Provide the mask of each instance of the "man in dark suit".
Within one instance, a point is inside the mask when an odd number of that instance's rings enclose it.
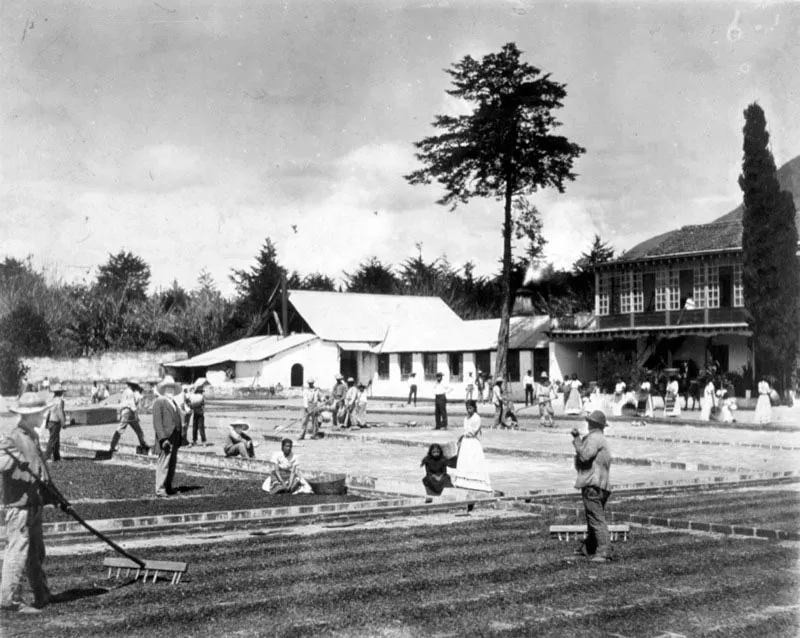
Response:
[[[174,396],[182,392],[181,386],[175,382],[172,376],[167,375],[156,386],[157,397],[152,405],[153,423],[157,448],[159,452],[156,469],[156,497],[166,497],[173,493],[172,483],[174,476],[177,460],[177,454],[182,438],[182,413]]]

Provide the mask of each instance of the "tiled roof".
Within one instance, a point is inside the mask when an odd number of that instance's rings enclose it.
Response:
[[[374,349],[375,352],[385,353],[408,352],[462,352],[492,350],[496,349],[500,319],[465,321],[448,327],[421,331],[415,325],[393,326],[386,335],[386,340]],[[546,332],[549,328],[549,318],[545,316],[511,317],[509,331],[509,348],[514,349],[531,349],[545,346],[547,341]]]
[[[237,362],[246,361],[262,361],[287,350],[319,338],[312,334],[293,334],[284,338],[276,336],[260,336],[241,339],[204,353],[187,360],[169,363],[164,367],[206,367],[229,361]]]
[[[679,229],[667,232],[644,241],[622,254],[615,262],[621,262],[694,253],[740,249],[742,244],[742,218],[743,208],[741,205],[729,213],[707,224],[685,226]],[[778,179],[782,189],[792,193],[796,209],[796,225],[800,230],[800,155],[778,169]]]
[[[324,340],[340,342],[382,342],[391,326],[413,326],[414,331],[425,332],[441,329],[446,332],[450,326],[458,326],[463,322],[439,297],[307,291],[289,290],[289,300],[314,333]]]

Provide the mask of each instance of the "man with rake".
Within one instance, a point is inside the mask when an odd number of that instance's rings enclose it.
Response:
[[[35,428],[40,425],[43,413],[49,406],[35,392],[24,392],[20,398],[17,406],[9,409],[20,417],[17,425],[0,444],[0,470],[3,480],[3,504],[6,511],[6,531],[7,541],[0,585],[0,611],[35,614],[52,600],[43,566],[46,556],[42,526],[43,506],[50,501],[46,492],[41,489],[34,476],[45,482],[50,482],[50,477]],[[22,577],[26,572],[34,598],[32,606],[23,601],[20,594]]]

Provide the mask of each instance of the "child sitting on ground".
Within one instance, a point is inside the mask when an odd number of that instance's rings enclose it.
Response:
[[[249,429],[249,424],[245,422],[235,422],[230,424],[227,439],[224,445],[224,452],[226,457],[231,457],[240,456],[244,458],[255,458],[254,448],[256,444],[245,432]]]

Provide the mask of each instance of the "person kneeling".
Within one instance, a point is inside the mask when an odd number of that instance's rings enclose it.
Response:
[[[421,466],[425,466],[426,474],[422,481],[425,487],[427,496],[440,496],[445,488],[452,488],[453,484],[447,470],[449,462],[445,456],[441,445],[434,443],[429,447],[428,454],[422,459]]]
[[[302,493],[312,493],[312,489],[306,480],[300,475],[297,457],[292,453],[293,442],[288,438],[281,441],[281,451],[275,452],[270,460],[275,467],[262,485],[262,489],[272,494],[289,493],[293,494]]]
[[[245,422],[235,422],[230,424],[226,442],[224,446],[224,452],[226,457],[242,456],[244,458],[254,458],[255,454],[254,449],[255,445],[252,439],[245,433],[249,428],[249,424]]]

